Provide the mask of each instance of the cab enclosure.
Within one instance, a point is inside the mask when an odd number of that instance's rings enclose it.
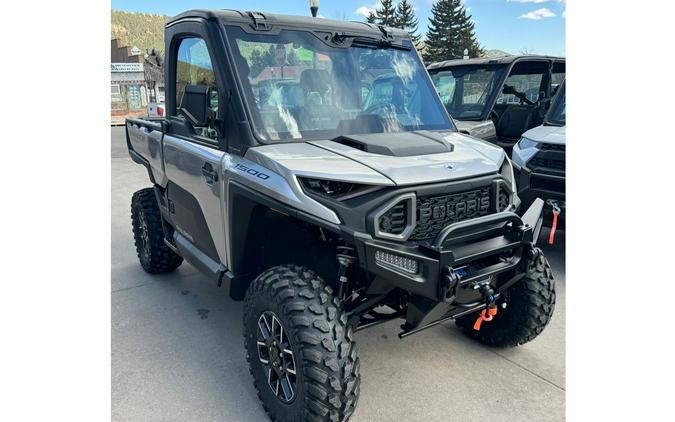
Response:
[[[525,131],[542,124],[548,108],[557,88],[565,78],[565,59],[560,57],[540,56],[505,56],[507,57],[455,60],[450,60],[431,64],[427,68],[446,108],[455,121],[459,130],[467,134],[487,140],[503,147],[509,152]]]

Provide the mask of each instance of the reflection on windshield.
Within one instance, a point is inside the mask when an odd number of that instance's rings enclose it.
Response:
[[[353,46],[348,48],[332,47],[322,42],[310,32],[285,30],[279,35],[246,34],[240,27],[227,27],[229,40],[256,131],[261,138],[267,140],[320,139],[333,138],[341,135],[392,132],[451,129],[452,125],[433,91],[433,87],[415,50]]]
[[[460,67],[455,69],[443,70],[433,74],[432,79],[438,90],[442,101],[450,115],[454,118],[462,120],[478,119],[484,114],[487,101],[495,86],[500,68],[473,68],[469,69]]]

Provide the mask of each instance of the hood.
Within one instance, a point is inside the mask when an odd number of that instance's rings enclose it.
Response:
[[[288,180],[292,179],[294,175],[331,180],[343,181],[348,180],[355,183],[386,186],[395,185],[389,178],[367,166],[351,159],[307,143],[282,143],[274,145],[265,145],[248,149],[245,158],[261,165],[281,175]]]
[[[386,177],[398,186],[432,183],[468,178],[497,172],[505,154],[502,149],[488,143],[457,132],[440,132],[417,131],[394,134],[381,133],[366,135],[352,135],[329,141],[313,141],[308,143],[358,163]]]
[[[483,121],[453,120],[456,126],[458,131],[476,137],[483,139],[487,139],[491,138],[496,137],[496,128],[492,120],[488,119]]]
[[[288,178],[294,175],[331,180],[350,181],[356,183],[385,186],[401,186],[431,183],[468,178],[498,172],[505,155],[502,149],[484,141],[456,132],[435,132],[420,131],[395,134],[350,135],[331,141],[313,141],[301,143],[285,143],[255,147],[247,150],[246,158]]]
[[[523,137],[530,139],[536,142],[552,144],[565,144],[565,126],[560,127],[558,126],[544,126],[542,125],[529,130],[523,134]]]

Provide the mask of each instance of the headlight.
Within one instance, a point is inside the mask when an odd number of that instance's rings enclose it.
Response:
[[[298,180],[305,191],[318,194],[329,198],[341,201],[344,200],[379,189],[378,186],[365,185],[348,182],[312,178],[298,177]]]
[[[413,275],[418,273],[418,262],[413,259],[405,257],[390,253],[385,251],[377,250],[375,254],[375,260],[378,265],[386,267],[393,267],[397,269]]]
[[[518,143],[519,147],[524,150],[527,149],[533,148],[537,148],[539,147],[539,143],[528,138],[522,137]]]

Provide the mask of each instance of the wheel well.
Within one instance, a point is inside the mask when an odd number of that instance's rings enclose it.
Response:
[[[323,278],[327,285],[335,285],[338,263],[335,256],[335,249],[340,237],[334,233],[270,207],[259,203],[250,198],[236,195],[231,207],[230,225],[231,231],[231,269],[239,281],[230,287],[230,295],[235,299],[241,299],[251,281],[266,269],[279,265],[288,264],[300,265],[310,268]]]

